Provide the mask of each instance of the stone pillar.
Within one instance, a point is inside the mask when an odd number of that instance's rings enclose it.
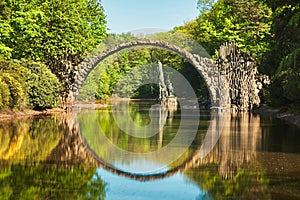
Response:
[[[260,83],[257,67],[252,57],[245,53],[239,51],[239,50],[234,43],[226,43],[220,47],[219,52],[219,57],[217,61],[217,65],[223,76],[227,80],[229,87],[229,93],[230,99],[231,109],[235,111],[247,111],[253,109],[253,107],[260,105],[260,99],[258,94],[261,88]]]

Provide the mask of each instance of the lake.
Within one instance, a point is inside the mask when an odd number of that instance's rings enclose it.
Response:
[[[0,121],[0,199],[104,199],[109,200],[130,199],[161,199],[165,200],[182,199],[300,199],[300,128],[269,115],[262,115],[247,113],[231,113],[212,111],[203,111],[199,112],[193,107],[186,108],[168,107],[158,105],[150,101],[132,101],[120,103],[111,107],[96,109],[77,109],[72,112],[16,119],[12,121]]]

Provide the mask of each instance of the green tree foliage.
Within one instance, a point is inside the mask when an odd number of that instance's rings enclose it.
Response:
[[[259,66],[259,71],[270,76],[271,80],[271,84],[268,90],[264,90],[265,100],[275,105],[280,105],[299,104],[300,100],[298,96],[300,85],[299,80],[299,74],[300,22],[300,3],[296,0],[279,1],[267,0],[262,1],[254,0],[247,1],[245,0],[221,0],[217,1],[211,0],[198,0],[198,7],[201,14],[194,20],[174,29],[175,31],[184,33],[200,42],[208,52],[216,59],[216,51],[222,43],[232,41],[236,42],[237,46],[242,50],[253,56]]]
[[[11,74],[7,73],[2,73],[2,78],[8,87],[8,88],[10,92],[9,106],[10,108],[14,108],[16,106],[20,106],[22,105],[22,101],[24,96],[24,93],[21,85],[19,81],[14,78]]]
[[[98,0],[77,0],[79,1],[67,0],[63,1],[59,0],[34,0],[30,1],[24,0],[17,1],[3,0],[0,5],[0,52],[7,58],[19,59],[23,58],[36,61],[40,61],[47,65],[58,77],[64,84],[65,91],[69,89],[70,85],[73,81],[73,72],[75,67],[82,61],[86,54],[97,46],[106,35],[106,23],[103,8]]]
[[[99,77],[99,88],[101,90],[101,82],[104,87],[102,87],[102,88],[106,90],[104,81],[106,77],[107,78],[109,79],[108,90],[108,94],[109,96],[113,94],[116,85],[120,79],[125,73],[134,68],[137,67],[146,65],[150,63],[150,54],[148,50],[144,48],[133,48],[135,49],[131,49],[123,51],[119,53],[117,59],[114,60],[112,64],[107,67],[106,70],[103,75]],[[134,78],[135,82],[130,82],[131,84],[123,84],[124,92],[125,93],[128,91],[136,90],[135,95],[134,93],[133,97],[137,97],[141,95],[143,96],[145,93],[142,94],[140,92],[138,89],[139,87],[138,86],[142,85],[142,73],[140,70],[139,73],[130,75],[135,77]],[[152,91],[147,91],[148,95],[148,97],[154,95],[150,93]],[[98,89],[98,93],[101,93],[100,92]]]
[[[270,40],[270,49],[267,53],[265,58],[263,61],[263,71],[272,77],[272,83],[270,87],[271,99],[273,104],[276,105],[299,104],[300,102],[299,96],[300,84],[299,74],[300,66],[300,34],[299,36],[300,28],[300,2],[295,0],[283,1],[275,1],[265,0],[273,10],[272,37]]]
[[[0,55],[4,56],[5,58],[9,58],[11,57],[12,49],[5,45],[5,41],[2,40],[5,38],[9,38],[9,35],[12,30],[8,22],[3,20],[2,21],[0,17]],[[0,13],[1,11],[1,7],[3,2],[0,2]]]
[[[106,100],[112,95],[114,84],[115,86],[114,82],[116,81],[116,77],[118,74],[115,69],[108,66],[110,68],[106,68],[104,72],[99,76],[98,81],[98,88],[97,86],[95,97],[98,99]]]
[[[116,59],[116,56],[110,56],[103,61],[93,70],[91,72],[85,81],[80,90],[80,95],[79,93],[78,99],[82,101],[87,101],[94,100],[95,98],[104,100],[108,99],[111,95],[115,84],[118,79],[116,76],[120,76],[119,71],[120,71],[118,63],[114,63]],[[101,45],[99,45],[97,49],[90,53],[90,56],[98,53],[114,46],[137,39],[136,37],[129,33],[124,33],[120,34],[110,34]]]
[[[216,1],[217,0],[198,0],[197,7],[201,14],[202,13],[203,13],[211,9],[214,4]]]
[[[23,108],[26,102],[26,88],[25,77],[28,77],[30,73],[31,72],[24,67],[17,63],[0,59],[0,83],[2,86],[0,90],[1,90],[1,101],[2,99],[0,110],[1,108],[12,109],[16,108],[20,109]]]
[[[9,105],[10,91],[7,84],[1,79],[0,80],[0,108],[2,108]]]
[[[30,62],[26,61],[28,62],[23,62],[25,67],[31,71],[31,76],[26,79],[26,84],[27,82],[28,87],[27,91],[28,103],[36,109],[40,109],[51,108],[57,106],[57,102],[61,89],[61,85],[58,79],[44,64],[36,62]]]
[[[124,43],[132,41],[137,39],[137,37],[136,37],[129,32],[130,33],[113,34],[111,34],[106,38],[104,44],[105,42],[105,47],[108,48]]]
[[[292,103],[293,104],[298,104],[300,103],[300,99],[299,95],[300,89],[300,48],[294,51],[288,55],[284,58],[282,60],[279,66],[279,67],[275,73],[273,80],[273,82],[270,89],[272,96],[273,103],[276,105],[284,105]]]
[[[226,42],[235,42],[241,49],[254,56],[255,59],[259,60],[263,52],[267,50],[268,45],[267,40],[269,36],[269,32],[271,23],[271,11],[264,2],[257,0],[220,0],[214,3],[214,1],[200,0],[197,7],[204,7],[205,9],[198,18],[193,21],[187,23],[183,26],[175,28],[175,30],[187,34],[195,39],[213,56],[220,45]]]
[[[98,84],[97,86],[97,81],[99,76],[96,70],[93,70],[89,75],[85,81],[83,85],[80,90],[80,92],[78,96],[78,100],[81,101],[91,101],[95,100],[95,91],[97,90]]]
[[[299,48],[300,44],[300,38],[299,34],[300,26],[299,22],[300,20],[300,7],[299,2],[295,0],[285,1],[273,1],[265,0],[268,4],[273,10],[273,20],[271,32],[272,36],[270,40],[270,50],[267,55],[264,61],[264,68],[263,68],[265,72],[271,75],[275,74],[275,73],[281,62],[286,56],[294,51]]]
[[[29,105],[36,109],[52,108],[52,107],[56,106],[58,96],[61,90],[60,84],[57,78],[44,64],[25,60],[20,61],[14,60],[8,61],[0,58],[0,86],[1,84],[0,93],[0,109],[16,109],[14,108],[21,109],[28,105]]]
[[[193,87],[197,95],[200,99],[209,97],[207,88],[205,83],[201,76],[193,66],[184,59],[176,54],[163,49],[148,47],[146,48],[136,48],[118,53],[118,55],[102,63],[89,75],[82,88],[80,93],[91,95],[92,93],[91,89],[94,87],[95,78],[95,74],[98,74],[97,87],[96,91],[94,92],[96,99],[101,99],[106,100],[112,95],[118,82],[125,74],[125,73],[134,68],[139,66],[143,66],[151,64],[156,64],[160,61],[166,66],[174,68],[184,75]],[[141,84],[143,81],[142,76],[143,72],[133,74],[136,82],[129,84],[124,84],[124,92],[135,90],[133,97],[136,98],[158,98],[158,86],[154,84],[146,85]],[[142,88],[138,86],[143,85]]]
[[[83,85],[79,96],[80,100],[93,99],[90,95],[92,95],[98,99],[107,100],[113,93],[116,85],[119,80],[126,72],[135,67],[147,64],[151,61],[150,56],[151,58],[150,52],[145,48],[131,48],[133,49],[124,50],[106,59],[99,64],[90,74],[87,78]],[[114,34],[107,38],[105,42],[105,47],[102,47],[101,51],[102,50],[115,46],[119,44],[137,39],[133,35],[128,33],[129,34],[114,35]],[[97,88],[93,90],[96,82]],[[138,96],[140,92],[136,92],[136,96]]]

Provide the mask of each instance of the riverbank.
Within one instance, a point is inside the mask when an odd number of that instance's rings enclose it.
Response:
[[[11,120],[20,118],[25,117],[35,116],[42,115],[46,115],[58,113],[67,112],[63,109],[59,108],[53,108],[51,109],[47,109],[42,111],[30,110],[31,109],[20,111],[14,111],[8,110],[1,113],[0,114],[0,121]]]
[[[51,108],[53,109],[48,109],[41,111],[32,110],[16,111],[11,111],[9,110],[2,113],[0,113],[0,121],[11,120],[20,118],[25,117],[35,116],[42,115],[47,115],[51,114],[67,112],[66,110],[59,108]],[[273,108],[268,106],[265,106],[253,111],[253,113],[257,114],[266,115],[271,115],[284,120],[297,126],[300,127],[300,113],[292,113],[280,110],[280,109]],[[105,108],[109,106],[110,105],[104,104],[93,104],[79,103],[74,105],[72,109],[76,110],[85,109],[94,109]]]
[[[34,116],[43,115],[47,115],[59,113],[68,112],[66,109],[58,108],[51,108],[53,109],[48,109],[40,111],[28,109],[21,111],[17,111],[7,110],[0,113],[0,122],[3,121],[8,120],[12,120],[20,118]],[[72,106],[71,110],[91,109],[95,109],[104,108],[108,106],[110,105],[102,104],[97,104],[91,103],[93,104],[85,103],[79,103]]]
[[[292,113],[287,111],[283,111],[279,109],[274,108],[267,106],[265,106],[253,111],[253,113],[255,113],[263,115],[271,115],[276,117],[280,119],[282,119],[290,123],[294,124],[299,127],[300,127],[300,113]]]

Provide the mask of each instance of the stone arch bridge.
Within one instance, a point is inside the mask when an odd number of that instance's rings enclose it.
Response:
[[[219,52],[219,58],[216,62],[209,58],[199,56],[198,54],[194,54],[180,47],[161,40],[154,40],[142,39],[140,40],[132,41],[115,46],[97,54],[94,57],[88,58],[83,62],[81,64],[75,72],[74,82],[69,93],[71,98],[71,103],[76,102],[81,86],[90,72],[102,61],[109,56],[114,54],[124,49],[140,46],[150,46],[159,47],[176,53],[185,59],[196,68],[205,81],[210,94],[211,104],[212,108],[219,108],[224,109],[231,108],[240,111],[247,111],[260,104],[260,100],[258,94],[264,82],[266,82],[262,75],[259,75],[255,64],[252,58],[248,55],[239,51],[237,47],[232,43],[226,44],[221,46]]]
[[[76,101],[78,95],[81,87],[86,78],[91,71],[103,60],[109,56],[122,50],[134,47],[141,46],[151,46],[163,48],[176,53],[187,60],[191,64],[194,66],[201,75],[205,81],[210,94],[211,100],[211,105],[214,107],[222,107],[224,108],[229,107],[229,92],[226,80],[221,76],[220,72],[215,63],[212,59],[198,56],[200,55],[190,53],[190,52],[182,48],[164,41],[158,40],[149,40],[143,39],[121,44],[114,47],[106,50],[100,53],[96,57],[86,59],[80,66],[78,70],[75,74],[75,81],[72,87],[72,102]]]

